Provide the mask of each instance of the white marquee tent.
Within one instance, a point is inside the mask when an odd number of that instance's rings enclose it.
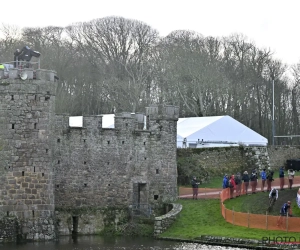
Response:
[[[256,145],[265,146],[269,143],[267,139],[246,126],[229,116],[213,116],[211,117],[202,117],[180,118],[177,123],[177,147],[217,147],[245,145],[247,146],[252,145]]]

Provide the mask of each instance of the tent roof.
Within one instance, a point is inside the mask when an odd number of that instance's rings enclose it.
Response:
[[[179,137],[186,138],[187,143],[194,143],[198,142],[198,138],[201,141],[222,142],[226,143],[227,142],[243,144],[248,145],[267,145],[268,141],[267,139],[251,129],[229,116],[212,116],[210,117],[202,117],[180,118],[177,123],[177,144],[179,139],[182,143],[182,141]]]

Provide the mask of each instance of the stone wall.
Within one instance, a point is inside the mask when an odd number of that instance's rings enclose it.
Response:
[[[53,181],[52,158],[51,146],[54,128],[56,82],[47,77],[49,72],[45,70],[43,75],[38,79],[32,80],[31,77],[24,81],[18,78],[19,71],[15,68],[13,78],[0,80],[0,144],[1,148],[0,185],[0,214],[14,217],[19,225],[21,238],[42,239],[55,238],[54,222],[51,217],[54,212],[54,196]],[[52,226],[45,228],[45,223]]]
[[[280,166],[284,166],[285,165],[287,160],[290,159],[299,159],[300,157],[300,146],[269,146],[268,148],[268,152],[270,160],[270,166],[274,168],[274,169],[278,169]]]
[[[2,216],[2,217],[0,220],[0,243],[5,242],[15,242],[17,238],[17,234],[18,228],[17,224],[18,224],[15,217],[6,217]]]
[[[83,127],[77,128],[71,128],[68,123],[69,117],[65,115],[57,116],[54,166],[55,176],[55,204],[58,209],[77,207],[94,207],[99,208],[107,206],[126,206],[138,204],[155,206],[166,202],[171,202],[177,200],[177,175],[176,152],[176,123],[178,115],[178,110],[169,106],[162,106],[158,107],[151,107],[155,110],[147,110],[147,130],[140,129],[140,124],[144,125],[144,120],[139,121],[137,116],[126,113],[115,115],[115,129],[108,129],[102,128],[102,116],[83,116]]]
[[[154,228],[154,236],[157,236],[165,231],[172,225],[179,215],[182,209],[182,205],[180,204],[171,204],[173,209],[166,214],[158,217],[155,217]]]

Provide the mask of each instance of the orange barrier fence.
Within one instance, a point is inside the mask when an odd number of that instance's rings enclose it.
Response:
[[[269,230],[280,230],[290,232],[300,232],[300,218],[292,217],[283,217],[281,222],[279,226],[277,226],[277,223],[279,216],[273,216],[266,214],[267,215],[256,214],[237,212],[233,210],[227,209],[222,202],[230,198],[230,192],[228,187],[227,189],[223,189],[220,193],[221,208],[221,212],[224,219],[228,222],[234,225],[242,226],[250,228],[255,228]]]

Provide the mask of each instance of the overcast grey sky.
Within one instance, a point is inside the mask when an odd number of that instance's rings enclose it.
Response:
[[[37,0],[26,1],[22,0],[13,0],[11,1],[5,1],[1,3],[0,23],[23,27],[66,26],[73,23],[89,21],[96,18],[100,18],[110,16],[121,16],[126,18],[135,19],[142,21],[159,31],[160,35],[165,36],[172,31],[181,29],[188,30],[193,30],[198,32],[205,36],[212,36],[217,37],[228,36],[234,33],[241,33],[245,35],[259,47],[263,47],[270,48],[274,53],[274,57],[281,59],[284,63],[293,64],[300,62],[300,50],[299,52],[300,38],[299,28],[300,20],[300,0],[187,0],[183,1],[175,0],[74,0],[49,0],[51,1]]]

